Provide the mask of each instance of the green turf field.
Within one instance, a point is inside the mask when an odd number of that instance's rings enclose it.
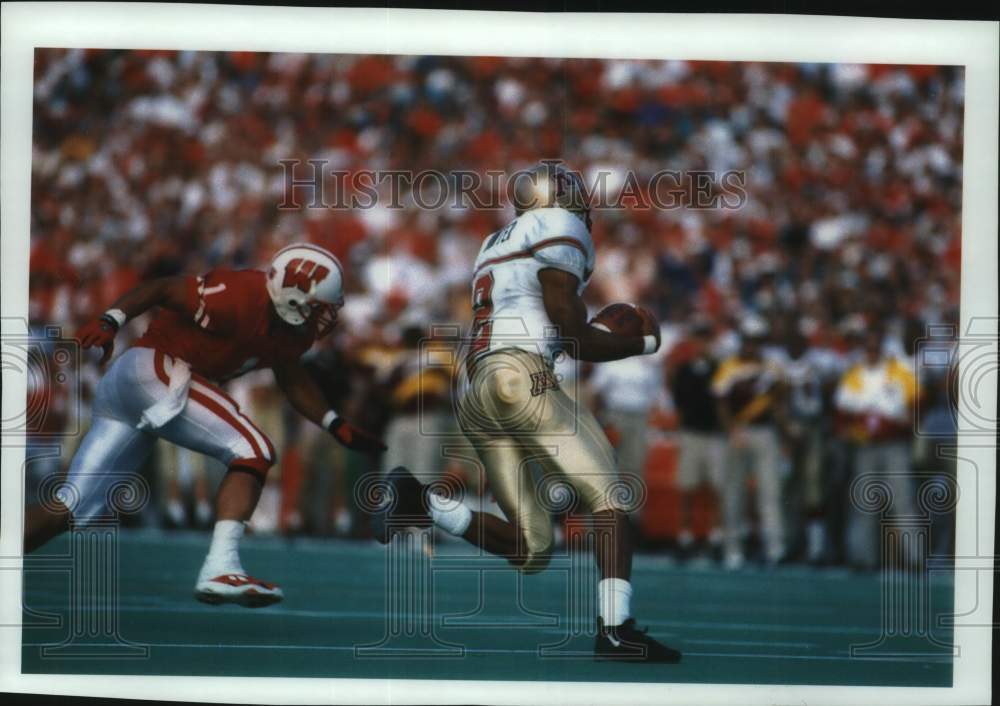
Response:
[[[29,558],[25,586],[24,673],[65,673],[600,681],[949,686],[953,677],[950,651],[919,636],[894,637],[867,658],[851,657],[850,646],[876,641],[883,620],[880,576],[794,567],[726,573],[722,569],[677,567],[663,556],[636,556],[633,611],[654,635],[684,651],[684,661],[677,666],[596,663],[585,657],[591,646],[592,612],[567,615],[567,558],[557,559],[547,572],[523,578],[520,599],[517,575],[498,559],[457,557],[465,548],[450,544],[438,547],[432,576],[433,637],[404,631],[419,624],[421,591],[410,582],[386,596],[387,554],[375,543],[247,538],[241,555],[249,573],[282,584],[287,597],[281,605],[256,610],[201,605],[190,594],[208,539],[206,535],[133,530],[122,534],[119,544],[119,635],[131,644],[148,646],[148,655],[136,657],[119,648],[113,657],[99,656],[106,638],[80,636],[67,649],[41,652],[65,642],[74,629],[83,634],[106,607],[71,603],[71,576],[58,556],[70,547],[65,537]],[[952,583],[948,574],[935,574],[924,597],[933,616],[951,613]],[[387,641],[387,604],[397,617],[388,623],[405,629]],[[932,636],[947,644],[951,632],[938,630]],[[357,649],[365,645],[380,645],[376,650]],[[578,602],[590,606],[590,595]]]

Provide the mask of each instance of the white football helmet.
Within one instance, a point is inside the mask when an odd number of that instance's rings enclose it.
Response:
[[[514,186],[513,196],[515,211],[518,216],[534,208],[561,207],[571,212],[583,221],[589,231],[592,225],[590,214],[590,198],[586,186],[578,173],[570,170],[556,160],[544,160],[540,164],[513,174]]]
[[[343,271],[337,258],[326,249],[310,244],[300,243],[285,247],[273,257],[267,275],[267,289],[279,318],[292,325],[299,326],[309,322],[314,325],[318,336],[324,335],[332,329],[336,321],[338,311],[343,305]]]

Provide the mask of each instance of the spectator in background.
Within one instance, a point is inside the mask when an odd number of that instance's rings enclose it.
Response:
[[[719,423],[715,396],[712,391],[712,382],[718,366],[711,349],[713,334],[712,323],[701,316],[692,323],[690,336],[672,349],[668,361],[668,383],[678,418],[679,462],[676,480],[681,496],[680,506],[681,512],[678,544],[683,557],[695,550],[691,519],[694,495],[699,486],[706,484],[721,498],[723,487],[726,442]],[[721,539],[719,528],[713,528],[708,541],[714,545]]]
[[[945,371],[935,370],[929,374],[926,366],[921,365],[921,389],[927,394],[919,401],[923,412],[919,417],[920,424],[914,456],[914,468],[932,477],[943,496],[957,499],[957,435],[955,390],[950,387],[955,384],[958,372],[955,352],[951,349],[955,342],[937,342],[937,354],[946,353],[945,359],[951,364]],[[943,507],[939,509],[931,509],[931,553],[939,558],[954,556],[954,509],[948,507],[948,503],[942,503]]]
[[[808,340],[796,326],[788,334],[786,348],[787,357],[783,364],[783,377],[787,386],[787,417],[786,438],[791,471],[785,484],[786,518],[791,555],[803,558],[810,563],[818,563],[823,560],[826,546],[826,529],[824,521],[824,404],[823,395],[824,373],[817,349],[808,347]]]
[[[652,356],[634,356],[598,365],[589,379],[589,386],[594,396],[598,418],[610,429],[609,438],[614,439],[619,471],[632,477],[641,484],[645,483],[644,470],[648,449],[649,421],[651,410],[666,406],[661,364]],[[633,520],[638,521],[642,511],[641,506],[632,513]]]
[[[863,484],[859,487],[853,481],[847,533],[847,559],[853,567],[868,569],[876,568],[880,559],[879,515],[858,507],[858,501],[871,496],[865,491],[865,485],[886,483],[890,491],[889,513],[898,516],[913,516],[915,512],[914,488],[911,474],[912,416],[916,392],[916,380],[911,366],[896,356],[883,353],[883,333],[879,330],[869,330],[864,337],[864,357],[845,372],[836,391],[835,403],[846,435],[855,445],[854,480]],[[917,548],[909,543],[907,560],[917,562]]]
[[[818,361],[822,361],[824,413],[824,522],[826,538],[825,555],[820,563],[842,565],[846,562],[846,537],[849,518],[847,498],[854,469],[854,444],[846,436],[835,403],[836,392],[845,371],[858,360],[866,327],[863,315],[853,313],[844,317],[834,325],[814,330],[811,336],[811,355]]]
[[[448,429],[451,410],[451,367],[431,359],[435,347],[420,348],[426,337],[424,327],[410,324],[402,333],[403,347],[392,367],[385,389],[391,405],[391,415],[386,429],[385,438],[388,449],[383,455],[382,468],[384,473],[403,464],[425,485],[437,480],[441,475],[447,463],[442,452],[443,435]]]
[[[784,523],[782,508],[781,454],[777,429],[785,423],[784,397],[779,370],[773,362],[764,359],[761,348],[768,338],[767,322],[755,315],[745,316],[740,328],[741,340],[739,352],[721,363],[712,380],[712,392],[716,399],[719,418],[727,437],[723,499],[724,529],[724,563],[727,569],[740,568],[744,562],[744,544],[747,526],[745,501],[748,473],[753,473],[756,484],[757,511],[765,561],[770,565],[781,561],[785,552]]]

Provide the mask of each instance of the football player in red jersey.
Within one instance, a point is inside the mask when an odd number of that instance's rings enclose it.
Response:
[[[77,332],[83,348],[103,347],[102,365],[112,356],[114,335],[126,321],[159,306],[147,331],[113,363],[97,387],[91,427],[73,458],[60,497],[27,509],[24,550],[32,551],[68,528],[69,522],[84,523],[108,511],[109,493],[116,480],[139,469],[157,438],[216,457],[229,468],[219,488],[215,504],[216,520],[211,546],[195,585],[195,597],[206,603],[236,603],[250,607],[266,606],[283,599],[281,588],[248,575],[241,566],[237,545],[259,498],[268,469],[275,463],[276,453],[269,439],[218,385],[256,368],[272,368],[276,381],[297,411],[326,429],[344,446],[367,453],[386,448],[379,440],[348,423],[330,409],[315,382],[299,364],[299,358],[317,339],[331,331],[343,302],[341,265],[329,251],[309,244],[296,244],[283,249],[274,256],[268,271],[216,269],[201,277],[181,276],[150,280],[122,296],[109,310]]]

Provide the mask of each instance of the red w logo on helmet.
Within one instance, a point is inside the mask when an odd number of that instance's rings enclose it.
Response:
[[[301,258],[294,258],[287,263],[282,284],[283,288],[294,287],[308,294],[312,289],[312,285],[322,280],[329,274],[329,269],[312,261]]]

